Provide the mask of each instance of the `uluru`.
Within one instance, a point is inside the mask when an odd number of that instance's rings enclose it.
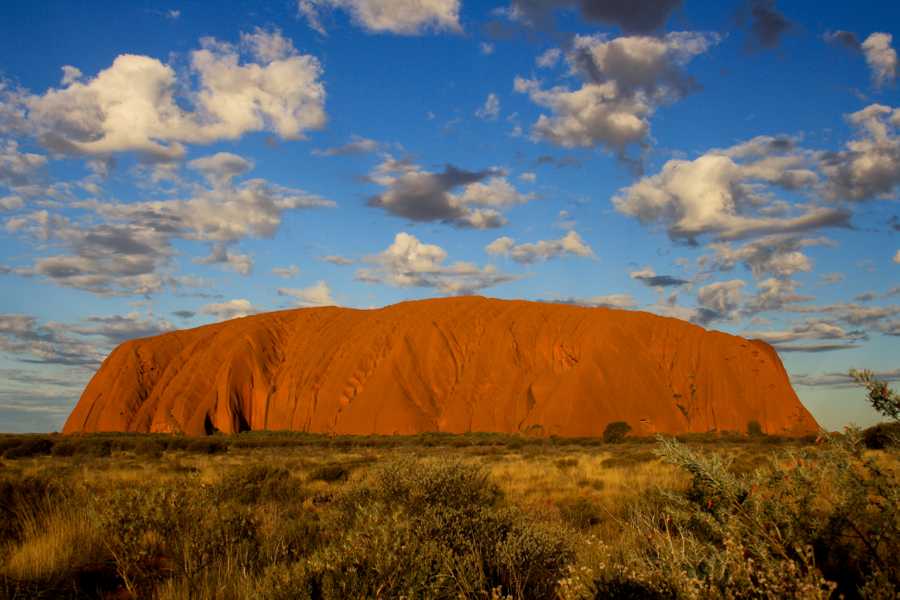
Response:
[[[111,431],[184,433],[190,435],[253,430],[285,430],[340,434],[412,434],[424,432],[496,432],[567,436],[599,436],[610,422],[626,421],[635,434],[742,431],[754,420],[769,434],[798,435],[818,431],[818,425],[796,396],[776,351],[764,342],[708,330],[684,321],[643,312],[537,302],[460,297],[406,302],[378,309],[306,308],[266,313],[122,343],[102,362],[64,426],[64,433]]]

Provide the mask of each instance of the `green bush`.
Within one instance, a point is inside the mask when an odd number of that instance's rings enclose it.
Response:
[[[194,453],[203,454],[215,454],[225,452],[228,450],[227,444],[223,441],[204,438],[195,438],[187,442],[184,446],[184,450]]]
[[[151,438],[146,438],[138,441],[134,446],[133,451],[138,456],[149,458],[161,458],[166,449],[166,445],[162,441]]]
[[[608,424],[605,428],[602,436],[604,442],[609,444],[622,442],[632,429],[628,423],[623,421],[616,421]]]
[[[3,454],[3,458],[12,460],[32,457],[46,455],[50,454],[54,445],[51,440],[42,438],[36,439],[27,439],[22,441],[18,444],[7,449]]]
[[[261,464],[254,464],[230,469],[211,490],[213,497],[219,502],[226,502],[231,501],[246,505],[264,502],[294,502],[299,504],[305,496],[299,481],[293,478],[287,469],[273,467]]]
[[[765,433],[760,423],[756,420],[752,420],[747,423],[747,432],[748,436],[753,437],[761,437],[765,435]]]
[[[862,434],[863,436],[863,442],[868,449],[881,450],[900,446],[900,422],[887,422],[877,424],[864,430]]]

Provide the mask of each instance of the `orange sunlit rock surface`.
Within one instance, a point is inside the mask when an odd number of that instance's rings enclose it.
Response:
[[[266,429],[347,434],[408,434],[430,431],[455,432],[485,431],[570,436],[598,436],[611,421],[628,421],[636,434],[667,432],[746,431],[748,421],[758,421],[766,433],[802,434],[818,430],[815,421],[799,401],[775,351],[765,343],[704,329],[683,321],[640,312],[544,303],[466,297],[407,302],[372,311],[330,307],[273,312],[123,343],[111,353],[90,382],[64,428],[65,433],[108,431],[208,433]]]

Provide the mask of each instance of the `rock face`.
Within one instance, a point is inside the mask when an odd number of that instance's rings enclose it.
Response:
[[[757,421],[767,433],[797,435],[817,431],[817,424],[798,399],[775,351],[764,342],[749,340],[648,313],[544,303],[467,297],[407,302],[372,311],[329,307],[272,312],[123,343],[110,354],[88,385],[65,426],[64,433],[107,431],[208,433],[266,429],[347,434],[409,434],[428,431],[458,432],[485,431],[570,436],[598,436],[611,421],[628,421],[636,434],[746,430],[749,421]]]

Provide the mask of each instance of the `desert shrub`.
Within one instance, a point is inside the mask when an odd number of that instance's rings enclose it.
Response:
[[[881,465],[878,458],[865,455],[860,435],[851,430],[845,436],[830,439],[814,452],[789,453],[769,467],[747,475],[735,475],[729,468],[729,461],[717,454],[701,456],[674,441],[662,440],[661,454],[669,461],[686,469],[692,476],[692,484],[683,498],[673,497],[661,517],[667,530],[690,536],[695,547],[676,570],[689,574],[702,573],[699,586],[710,593],[727,595],[751,588],[775,596],[828,596],[834,587],[835,593],[854,598],[861,590],[875,586],[892,594],[900,592],[900,568],[894,558],[900,550],[900,498],[895,475]]]
[[[616,421],[608,424],[605,428],[602,436],[604,443],[609,443],[609,444],[622,442],[632,429],[630,425],[623,421]]]
[[[29,439],[23,440],[18,444],[7,449],[3,454],[3,458],[12,460],[32,457],[46,455],[50,454],[54,444],[51,440],[44,438],[39,438],[35,439]]]
[[[399,505],[413,513],[419,512],[430,506],[443,506],[461,509],[473,508],[479,506],[494,506],[501,494],[500,489],[489,477],[487,471],[479,467],[457,462],[442,463],[401,459],[383,465],[377,472],[371,484],[371,490],[375,497],[391,505]]]
[[[134,446],[133,451],[138,456],[149,458],[161,458],[167,446],[162,441],[151,438],[145,438],[138,441]]]
[[[339,464],[327,464],[316,467],[309,473],[308,478],[311,481],[319,481],[330,482],[343,481],[348,478],[350,471],[346,466]]]
[[[509,533],[496,549],[496,558],[498,573],[498,582],[503,590],[515,598],[554,598],[557,584],[574,555],[562,532],[545,524],[533,523],[521,519],[516,521]]]
[[[224,441],[205,438],[195,438],[187,442],[184,446],[184,450],[194,453],[203,454],[214,454],[226,452],[228,448],[227,444]]]
[[[753,437],[761,437],[765,435],[765,433],[762,428],[761,424],[757,420],[752,420],[747,423],[747,432],[748,436]]]
[[[22,529],[20,518],[24,511],[31,511],[36,507],[48,506],[64,497],[65,489],[58,481],[44,476],[5,476],[0,476],[0,546],[7,542],[17,541],[20,537]]]
[[[345,531],[338,540],[318,551],[306,560],[268,569],[257,591],[258,598],[276,600],[316,598],[335,600],[347,598],[423,598],[446,597],[454,584],[441,576],[445,557],[437,545],[417,534],[412,523],[399,512],[379,505],[361,508],[357,525]]]
[[[900,422],[894,422],[890,423],[880,423],[866,429],[862,433],[863,442],[867,449],[882,450],[888,448],[900,446]]]
[[[21,444],[23,440],[21,437],[13,435],[0,435],[0,457],[8,450]]]
[[[250,568],[259,557],[259,539],[257,526],[249,510],[232,504],[218,504],[205,490],[195,491],[182,484],[169,484],[165,486],[136,486],[117,489],[105,498],[99,512],[99,521],[104,533],[104,545],[114,562],[117,573],[130,593],[136,594],[173,575],[189,584],[206,570],[225,560],[231,560]]]
[[[576,467],[579,462],[578,458],[574,457],[564,457],[566,458],[556,459],[555,464],[559,469],[564,470]]]
[[[88,457],[107,457],[111,456],[112,450],[112,443],[107,439],[89,438],[80,439],[76,438],[66,439],[56,443],[52,449],[52,456],[63,457],[81,456]]]
[[[264,502],[302,502],[304,495],[300,482],[293,478],[287,469],[274,467],[263,464],[253,464],[228,470],[220,481],[212,488],[211,493],[218,502],[231,501],[246,505]]]
[[[574,528],[580,530],[586,530],[601,522],[602,518],[602,510],[596,503],[585,497],[580,497],[573,499],[568,499],[561,501],[558,505],[561,517],[565,523]]]
[[[631,468],[635,466],[656,460],[656,455],[651,451],[642,451],[630,453],[621,453],[605,459],[600,464],[605,468]]]

